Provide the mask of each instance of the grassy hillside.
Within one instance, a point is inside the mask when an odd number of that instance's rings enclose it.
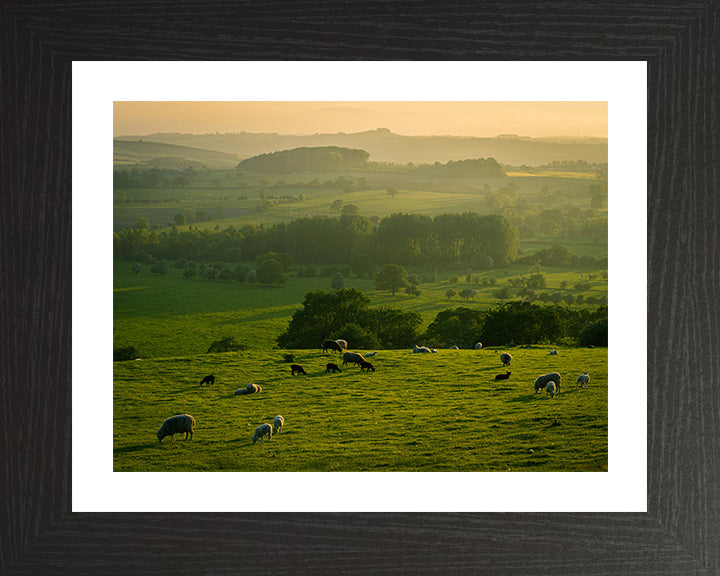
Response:
[[[608,139],[592,138],[487,138],[444,136],[408,136],[395,134],[385,128],[356,133],[293,135],[257,133],[191,134],[165,133],[140,136],[121,136],[125,140],[149,140],[220,151],[244,157],[299,147],[338,146],[363,149],[370,152],[370,161],[404,163],[429,163],[478,158],[492,157],[501,163],[519,165],[538,165],[557,160],[583,161],[604,163],[608,161]]]
[[[140,216],[148,218],[150,225],[168,225],[176,215],[187,210],[204,211],[209,215],[209,221],[192,223],[200,227],[233,225],[237,227],[251,223],[270,225],[307,216],[333,216],[339,213],[330,208],[336,201],[357,206],[359,215],[383,217],[395,212],[421,213],[433,216],[442,213],[473,211],[482,214],[498,212],[490,204],[484,187],[499,188],[513,182],[517,183],[520,198],[527,198],[533,205],[537,203],[532,197],[544,187],[557,194],[542,201],[543,208],[557,208],[569,203],[583,209],[590,208],[589,188],[594,182],[587,174],[546,172],[542,175],[519,173],[512,177],[441,178],[389,172],[364,172],[297,174],[281,177],[247,171],[243,173],[233,170],[212,170],[196,175],[186,187],[133,188],[122,191],[130,200],[114,206],[114,228],[132,227]],[[284,180],[287,184],[333,181],[341,176],[356,181],[364,177],[367,183],[348,193],[341,188],[309,187],[296,188],[277,183]],[[263,206],[263,197],[299,196],[301,193],[302,201]],[[399,191],[394,198],[387,195],[389,187]]]
[[[495,374],[504,373],[497,349],[440,351],[436,354],[414,354],[409,350],[380,351],[372,360],[377,371],[360,373],[357,367],[346,367],[341,374],[325,374],[325,362],[338,360],[338,356],[307,350],[262,350],[114,363],[114,471],[606,471],[608,462],[607,349],[558,349],[558,356],[550,356],[548,348],[512,349],[511,380],[494,381]],[[182,434],[158,444],[155,433],[165,418],[180,413],[191,413],[197,422],[193,441],[185,441]],[[537,375],[557,370],[563,377],[562,392],[553,399],[534,393],[533,383]],[[256,426],[271,421],[277,413],[285,417],[285,430],[269,442],[253,444],[250,439]],[[307,376],[291,376],[282,354],[289,353],[306,368]],[[261,394],[236,397],[232,392],[252,381],[264,387]],[[576,375],[588,370],[592,378],[588,390],[575,392]],[[216,375],[216,385],[199,387],[200,380],[210,372]]]
[[[114,343],[116,348],[134,346],[144,358],[203,354],[213,342],[229,335],[250,349],[267,349],[275,346],[275,338],[286,329],[293,313],[301,307],[305,294],[313,290],[331,290],[329,276],[299,278],[292,272],[283,286],[264,286],[249,283],[225,282],[183,278],[180,270],[171,268],[164,276],[144,272],[134,275],[131,262],[116,261],[114,269]],[[465,283],[465,274],[456,270],[440,270],[437,281],[420,283],[421,296],[415,297],[400,292],[393,297],[389,291],[376,291],[371,279],[351,277],[345,278],[345,285],[365,292],[370,298],[372,307],[383,305],[417,312],[423,317],[423,331],[439,311],[460,306],[482,309],[502,303],[495,295],[498,289],[508,287],[513,295],[518,290],[509,283],[514,277],[531,273],[531,266],[518,266],[478,274],[479,283]],[[607,281],[600,277],[597,270],[546,268],[544,272],[549,287],[536,291],[549,293],[564,292],[600,297],[607,295]],[[467,286],[478,291],[473,300],[465,300],[457,296],[450,299],[445,295],[448,289],[461,290]],[[583,292],[574,291],[571,286],[589,273],[598,275],[590,282],[590,289]],[[482,278],[495,278],[496,286],[482,285]],[[570,286],[563,291],[559,284],[566,280]],[[447,281],[457,275],[458,284]]]
[[[160,142],[137,140],[133,141],[127,140],[113,140],[113,162],[116,167],[135,166],[166,168],[184,167],[187,163],[194,163],[201,164],[207,167],[221,168],[234,167],[238,162],[237,157],[233,154],[211,150]]]

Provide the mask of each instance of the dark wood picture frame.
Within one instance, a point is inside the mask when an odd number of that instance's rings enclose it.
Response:
[[[106,2],[94,4],[5,0],[0,9],[0,351],[0,574],[255,574],[264,571],[299,574],[455,573],[507,575],[720,574],[720,404],[718,330],[720,271],[717,217],[720,206],[720,1],[712,0],[681,2],[459,2],[436,6],[428,1],[334,3],[244,2]],[[72,356],[71,69],[73,60],[166,60],[643,60],[648,62],[648,365],[636,367],[648,377],[648,513],[463,513],[281,513],[265,514],[71,513],[71,363],[83,360]],[[633,279],[612,279],[615,290]],[[273,497],[256,486],[257,497]],[[552,499],[545,488],[536,497]]]

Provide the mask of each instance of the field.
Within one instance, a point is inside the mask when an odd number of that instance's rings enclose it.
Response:
[[[211,170],[196,175],[187,187],[165,187],[128,189],[124,191],[131,201],[114,205],[114,228],[132,227],[139,217],[146,217],[151,225],[168,225],[176,215],[188,209],[207,212],[210,220],[192,224],[201,228],[233,225],[237,227],[250,223],[268,225],[289,221],[305,216],[335,216],[339,213],[330,209],[336,200],[357,206],[360,215],[367,217],[385,216],[394,212],[422,213],[432,216],[443,213],[473,211],[483,214],[495,212],[488,203],[483,187],[487,185],[496,189],[514,181],[518,186],[520,197],[529,197],[544,187],[559,192],[558,199],[545,201],[546,208],[559,207],[569,198],[573,204],[586,208],[591,205],[587,191],[593,182],[583,173],[548,172],[541,174],[517,174],[512,177],[440,179],[406,174],[372,172],[300,174],[268,177],[264,174],[242,173],[231,170]],[[276,186],[280,179],[290,184],[334,180],[341,176],[353,180],[365,178],[368,185],[347,193],[340,188],[308,187],[299,188]],[[263,191],[266,195],[283,196],[304,196],[302,201],[261,208]],[[398,189],[397,197],[392,198],[387,195],[387,188]]]
[[[257,284],[184,279],[180,270],[172,268],[163,276],[144,272],[134,275],[131,262],[116,261],[114,265],[114,347],[134,346],[144,358],[193,355],[205,353],[213,341],[229,336],[251,349],[264,349],[275,345],[275,339],[287,326],[293,313],[300,308],[305,294],[313,290],[331,290],[329,277],[298,278],[294,273],[288,274],[288,281],[283,286],[262,286]],[[398,292],[394,297],[389,291],[377,291],[370,278],[346,277],[345,286],[359,289],[371,298],[371,306],[385,306],[418,312],[423,318],[421,330],[425,329],[439,311],[460,306],[485,308],[503,303],[494,294],[500,288],[509,287],[512,279],[532,272],[531,266],[517,266],[479,273],[478,280],[495,278],[496,286],[465,282],[465,275],[458,270],[439,271],[437,281],[420,283],[421,296],[417,297]],[[573,290],[572,285],[588,274],[599,274],[597,269],[546,268],[544,272],[549,286],[537,291],[551,293],[566,292],[578,295],[601,297],[607,295],[607,281],[598,276],[590,282],[590,289],[583,292]],[[469,301],[456,296],[450,299],[445,295],[448,289],[459,291],[466,287],[477,289],[477,295]],[[568,282],[569,288],[561,291],[560,282]],[[447,279],[458,276],[458,283],[450,283]]]
[[[372,359],[377,371],[360,373],[357,367],[346,366],[341,374],[325,374],[325,362],[338,360],[338,354],[324,354],[319,350],[260,350],[114,363],[114,471],[606,471],[608,462],[607,349],[558,348],[558,356],[550,356],[548,347],[510,348],[513,357],[510,380],[494,381],[495,374],[506,372],[499,360],[500,349],[468,350],[441,350],[436,354],[413,354],[411,350],[382,350]],[[158,444],[155,433],[165,417],[182,413],[192,414],[197,422],[193,441],[185,441],[182,434]],[[562,392],[553,398],[534,393],[533,382],[538,375],[557,370],[563,377]],[[252,431],[261,423],[271,423],[276,413],[285,416],[285,429],[270,442],[251,444]],[[307,369],[307,376],[292,376],[283,355],[290,354]],[[252,381],[264,387],[260,395],[234,396],[233,391]],[[575,391],[576,375],[587,370],[592,377],[587,390]],[[211,372],[216,375],[216,385],[199,387],[200,379]]]

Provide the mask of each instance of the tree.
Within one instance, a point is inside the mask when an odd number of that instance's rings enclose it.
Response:
[[[357,215],[359,211],[358,207],[355,205],[351,204],[347,204],[342,207],[341,213],[344,215]]]
[[[397,189],[393,188],[388,188],[386,192],[386,194],[392,198],[394,198],[398,195],[399,191]]]
[[[375,285],[378,290],[391,290],[393,296],[395,295],[396,291],[403,287],[407,284],[407,273],[403,267],[395,264],[385,264],[375,276]]]
[[[354,254],[350,260],[350,265],[353,273],[360,277],[372,275],[375,269],[375,264],[371,256],[366,253],[361,253],[359,254]]]
[[[343,206],[343,201],[340,199],[336,199],[331,205],[330,209],[334,211],[338,211],[342,210]]]
[[[142,230],[148,230],[149,228],[149,223],[148,218],[140,216],[142,217],[138,217],[135,225],[135,229]]]
[[[452,299],[456,294],[456,291],[452,289],[448,289],[446,292],[446,295],[448,299]]]
[[[283,273],[283,267],[278,261],[271,259],[265,261],[260,265],[259,265],[256,271],[257,281],[261,283],[270,285],[283,283],[287,280]]]
[[[139,263],[137,263],[133,266],[132,271],[136,274],[137,274],[143,270],[143,268],[141,264]]]
[[[460,291],[459,290],[459,295],[467,301],[468,300],[475,295],[475,291],[471,289],[467,288],[464,289]]]
[[[406,293],[412,295],[416,297],[421,295],[421,291],[416,284],[408,284],[406,288]]]
[[[465,307],[452,308],[438,312],[435,318],[428,327],[424,339],[433,346],[448,347],[455,345],[466,347],[471,347],[479,340],[484,323],[484,315],[482,311],[470,309]]]
[[[164,260],[160,260],[152,266],[151,271],[153,273],[159,274],[162,275],[166,274],[168,269],[167,262]]]
[[[177,225],[185,225],[187,222],[186,216],[183,214],[179,214],[174,215],[174,220]]]
[[[183,272],[183,276],[188,279],[192,278],[193,277],[197,274],[197,272],[196,268],[192,268],[188,267]]]
[[[343,276],[339,271],[332,276],[331,282],[331,286],[334,290],[338,290],[344,287],[344,278]]]

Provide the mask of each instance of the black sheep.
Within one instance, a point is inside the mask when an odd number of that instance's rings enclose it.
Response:
[[[372,363],[363,360],[359,362],[360,366],[360,371],[366,370],[371,371],[369,370],[375,371],[375,369]]]
[[[291,373],[293,376],[297,374],[301,374],[306,375],[306,373],[302,366],[301,366],[297,364],[292,364],[291,367]]]
[[[215,380],[215,379],[214,375],[210,374],[212,375],[205,376],[202,380],[200,384],[201,386],[206,383],[210,385],[214,384]]]
[[[495,380],[505,380],[510,378],[511,372],[508,371],[506,374],[498,374],[495,376]]]
[[[331,372],[342,372],[342,371],[336,364],[332,363],[328,363],[326,366],[326,373]]]
[[[339,343],[333,340],[328,339],[323,342],[322,347],[324,353],[329,349],[332,351],[342,352],[343,350]]]

